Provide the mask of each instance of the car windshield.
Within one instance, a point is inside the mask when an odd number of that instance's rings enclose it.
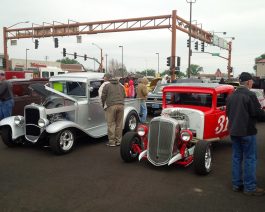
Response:
[[[82,97],[86,97],[86,83],[80,82],[62,81],[56,81],[51,83],[52,88],[60,92],[68,95]]]
[[[173,104],[182,105],[190,105],[207,107],[211,107],[212,105],[212,96],[211,94],[203,93],[192,93],[174,92],[167,92],[166,94],[167,98],[166,99],[166,104],[175,105]],[[171,96],[170,97],[170,98],[167,97]]]

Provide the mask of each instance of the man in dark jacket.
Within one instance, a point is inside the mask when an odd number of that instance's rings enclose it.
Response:
[[[103,89],[101,99],[102,101],[102,105],[106,105],[106,116],[108,128],[108,138],[109,142],[107,145],[111,147],[119,146],[121,142],[122,136],[123,121],[124,113],[124,104],[125,92],[124,88],[119,82],[117,79],[110,79],[108,84],[105,85]]]
[[[255,125],[258,118],[263,121],[265,120],[265,112],[261,108],[261,106],[254,92],[252,92],[248,89],[252,88],[253,82],[252,75],[246,72],[242,72],[239,78],[240,85],[233,94],[228,97],[226,110],[229,121],[229,129],[232,142],[233,142],[232,147],[233,152],[232,155],[232,183],[234,191],[244,191],[244,194],[249,195],[264,195],[264,189],[257,187],[256,176],[256,164],[257,160],[256,139],[257,130]],[[242,169],[242,164],[243,162],[244,169]]]
[[[14,102],[13,97],[12,88],[11,84],[6,81],[5,78],[5,72],[1,70],[0,71],[0,120],[7,117],[11,116],[13,107],[14,106]]]

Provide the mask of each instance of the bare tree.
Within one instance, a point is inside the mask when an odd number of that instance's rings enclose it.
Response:
[[[119,61],[112,59],[111,59],[109,63],[108,69],[109,73],[110,73],[114,76],[117,77],[121,77],[122,75],[122,64],[120,63],[117,62]],[[126,68],[124,64],[123,65],[124,72],[123,76],[126,76],[127,74]]]

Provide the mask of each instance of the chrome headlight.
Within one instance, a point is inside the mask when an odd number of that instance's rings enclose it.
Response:
[[[191,131],[189,130],[182,130],[180,133],[180,139],[184,142],[190,142],[188,141],[192,140],[193,136]]]
[[[137,127],[137,132],[139,136],[143,137],[144,136],[148,133],[148,127],[144,125],[139,125],[138,129]]]
[[[49,123],[50,122],[46,119],[40,118],[38,121],[38,126],[42,128],[48,125]]]
[[[22,126],[24,123],[24,117],[22,116],[15,116],[14,119],[14,123],[19,126]]]

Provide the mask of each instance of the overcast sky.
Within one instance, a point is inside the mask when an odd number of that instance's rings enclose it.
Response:
[[[33,22],[35,24],[51,23],[55,21],[66,23],[70,20],[82,22],[100,21],[118,19],[143,17],[161,15],[171,15],[173,10],[177,10],[177,15],[189,21],[189,4],[184,0],[88,0],[66,0],[62,1],[46,0],[41,1],[37,0],[1,0],[0,24],[2,36],[2,28],[11,26],[22,21],[31,21],[27,24],[20,24],[14,27],[31,27]],[[160,71],[166,70],[166,57],[170,56],[171,50],[171,33],[168,29],[156,30],[110,33],[91,35],[83,35],[81,44],[76,43],[76,37],[59,37],[59,49],[54,48],[53,38],[45,38],[39,40],[39,48],[35,51],[32,39],[24,39],[18,40],[17,46],[10,46],[10,42],[8,42],[8,50],[10,58],[17,58],[24,59],[26,54],[26,48],[29,48],[28,55],[28,59],[45,60],[45,57],[52,61],[62,58],[62,48],[66,48],[69,53],[76,52],[81,55],[86,54],[90,57],[100,58],[100,52],[98,48],[91,43],[95,43],[103,49],[103,55],[108,54],[108,60],[114,59],[121,63],[121,48],[117,47],[120,45],[124,46],[124,63],[129,71],[142,70],[147,68],[151,68],[157,70],[158,62],[157,56],[155,53],[159,52],[160,60]],[[264,23],[265,11],[265,1],[261,0],[198,0],[193,4],[192,11],[192,19],[201,24],[204,30],[217,32],[226,31],[226,37],[235,37],[232,48],[232,64],[236,76],[243,71],[253,72],[254,58],[259,56],[265,52],[265,27]],[[227,60],[207,54],[192,54],[191,63],[199,65],[203,67],[205,73],[214,73],[218,67],[225,72],[227,65]],[[176,55],[181,57],[181,71],[185,71],[188,65],[188,52],[187,43],[188,35],[180,31],[177,31],[177,44]],[[227,58],[227,51],[214,46],[207,46],[204,51],[218,53]],[[90,60],[86,61],[78,59],[80,63],[87,67],[94,68],[94,62]],[[0,37],[0,53],[3,53],[3,36]]]

